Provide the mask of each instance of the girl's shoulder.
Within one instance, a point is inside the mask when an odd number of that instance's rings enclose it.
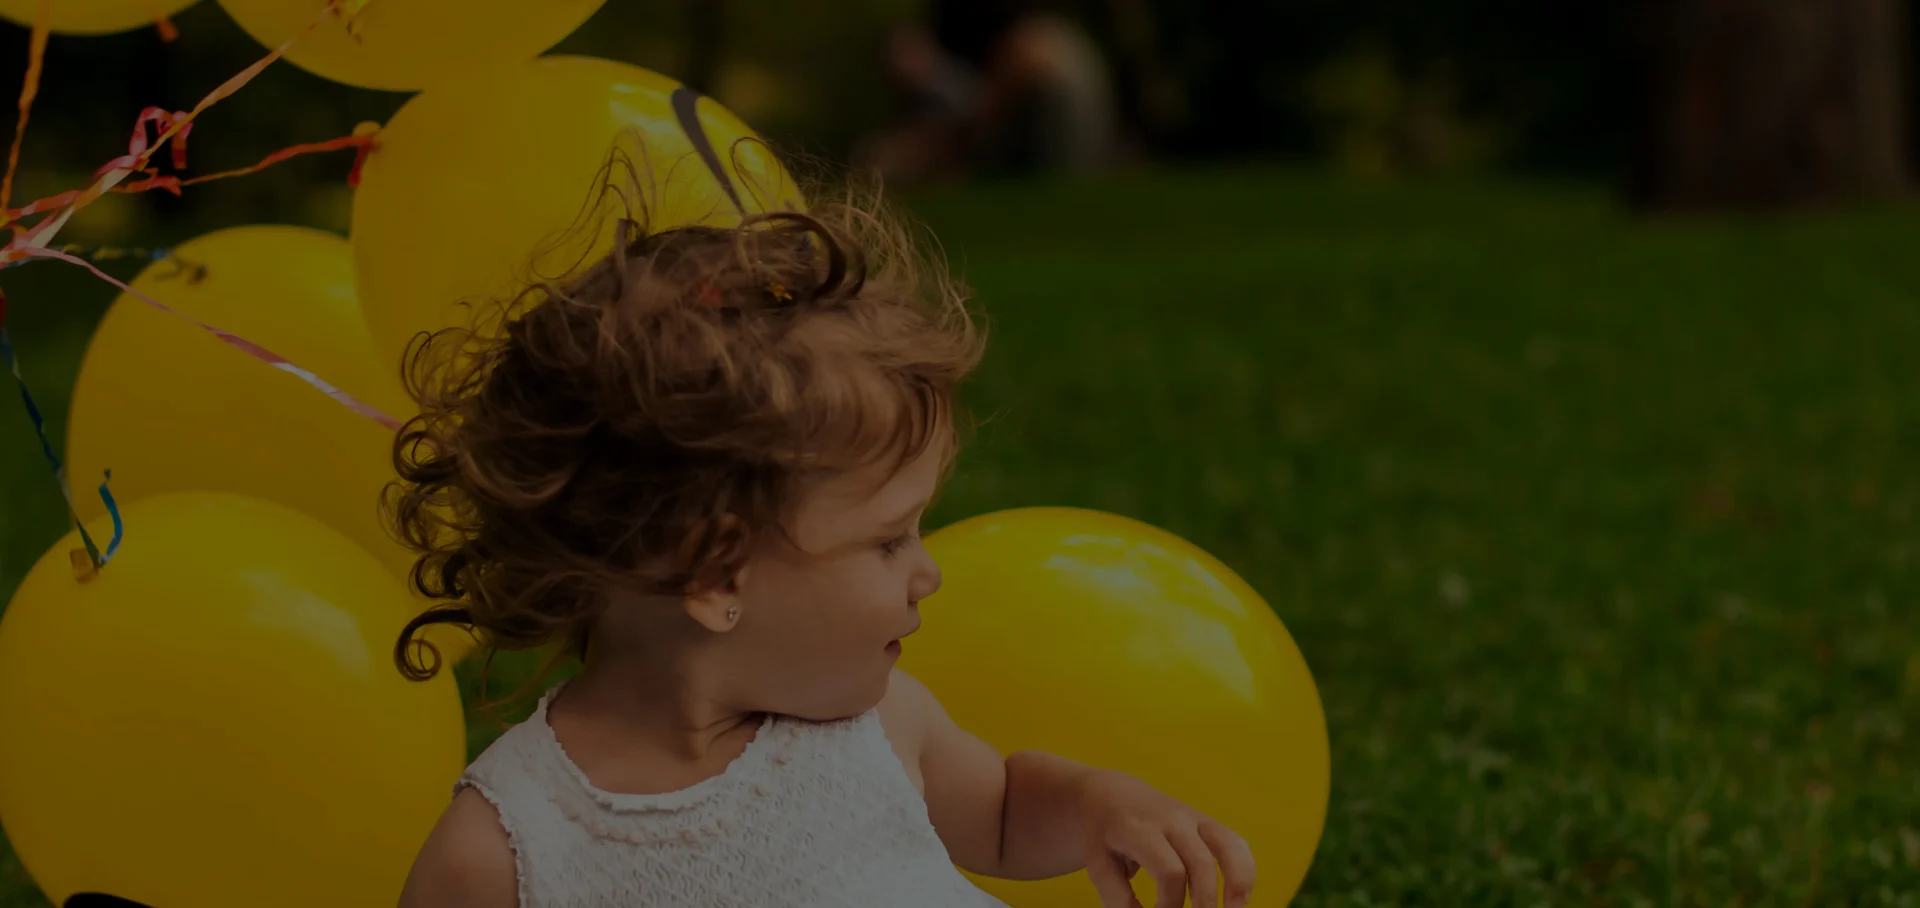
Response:
[[[462,787],[439,819],[416,858],[400,898],[399,908],[515,908],[519,904],[518,879],[514,847],[496,809],[477,787]]]

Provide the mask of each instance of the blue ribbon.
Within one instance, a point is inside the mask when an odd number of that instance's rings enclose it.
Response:
[[[43,454],[50,466],[72,519],[95,570],[103,567],[117,552],[123,537],[124,526],[117,504],[109,490],[111,472],[107,471],[98,492],[111,518],[114,533],[105,552],[101,552],[83,524],[73,503],[65,468],[52,446],[41,411],[36,404],[23,377],[16,352],[4,324],[5,306],[4,297],[0,297],[0,359],[4,359],[16,380],[23,403],[40,443]]]

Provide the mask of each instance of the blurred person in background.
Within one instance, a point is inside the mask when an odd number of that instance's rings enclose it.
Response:
[[[910,184],[948,182],[979,174],[1011,175],[1042,174],[1088,175],[1115,164],[1119,142],[1114,88],[1106,60],[1084,27],[1029,0],[934,0],[928,21],[908,24],[890,34],[884,53],[886,72],[899,98],[900,107],[892,123],[862,142],[855,155],[861,165],[878,168],[888,180]]]

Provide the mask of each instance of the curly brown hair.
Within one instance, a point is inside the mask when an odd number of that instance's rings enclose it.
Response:
[[[966,289],[946,270],[936,248],[871,191],[851,182],[831,200],[788,211],[749,216],[736,228],[682,227],[651,232],[627,211],[615,220],[613,251],[569,279],[534,282],[498,311],[491,330],[468,326],[422,336],[409,351],[405,381],[422,410],[397,434],[393,456],[401,480],[388,489],[383,505],[399,538],[418,554],[409,584],[440,603],[411,620],[395,644],[394,659],[404,676],[421,681],[439,672],[441,653],[419,633],[431,624],[451,624],[472,630],[487,653],[567,644],[557,657],[584,656],[590,628],[610,588],[681,594],[732,576],[763,533],[782,532],[805,482],[889,461],[895,469],[940,443],[949,469],[962,425],[955,389],[981,358],[986,334],[968,310]]]

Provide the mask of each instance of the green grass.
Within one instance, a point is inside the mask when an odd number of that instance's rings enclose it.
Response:
[[[1920,641],[1913,609],[1920,596],[1920,402],[1911,355],[1920,345],[1920,214],[1892,211],[1759,223],[1630,224],[1587,190],[1502,184],[1360,189],[1275,170],[1232,169],[1085,188],[996,187],[920,202],[994,318],[995,342],[972,402],[995,417],[968,455],[934,522],[1018,504],[1078,505],[1121,512],[1170,528],[1218,554],[1267,595],[1313,664],[1330,722],[1335,780],[1326,836],[1297,905],[1920,906]],[[60,531],[59,517],[22,422],[0,410],[1,593]],[[58,411],[82,335],[27,322],[18,338],[50,407]],[[18,865],[0,859],[0,906],[38,905]]]

